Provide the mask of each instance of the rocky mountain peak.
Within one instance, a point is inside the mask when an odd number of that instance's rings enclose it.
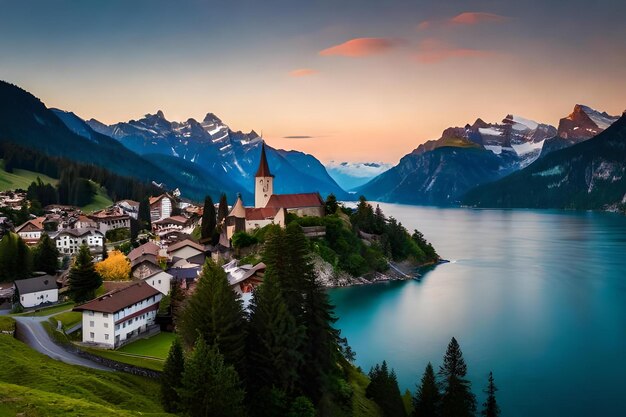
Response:
[[[580,104],[576,104],[572,112],[567,117],[563,118],[559,121],[559,126],[557,131],[557,135],[562,138],[578,142],[586,140],[600,133],[607,128],[618,119],[618,117],[609,115],[605,112],[600,112],[588,106]]]

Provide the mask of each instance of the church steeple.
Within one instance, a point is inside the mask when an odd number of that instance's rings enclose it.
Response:
[[[273,193],[273,183],[274,175],[271,174],[267,160],[265,148],[265,144],[263,141],[259,166],[255,178],[255,207],[260,208],[265,207]]]

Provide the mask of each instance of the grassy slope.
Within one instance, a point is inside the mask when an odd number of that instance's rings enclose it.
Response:
[[[34,316],[38,316],[38,317],[51,315],[70,310],[74,307],[75,303],[71,302],[63,303],[40,309],[35,310],[35,311],[17,314],[17,315],[22,316],[27,316],[29,317]]]
[[[0,336],[0,349],[3,353],[3,365],[0,369],[0,415],[16,415],[16,411],[23,412],[25,416],[54,416],[79,415],[83,416],[146,415],[164,415],[158,401],[158,382],[123,373],[98,371],[77,366],[68,365],[54,360],[35,351],[10,336]]]
[[[82,349],[92,354],[119,362],[128,364],[147,369],[158,371],[162,371],[165,361],[161,359],[143,357],[118,351],[94,348],[90,348],[82,347]]]
[[[58,180],[52,178],[41,174],[26,170],[16,169],[14,173],[7,173],[4,169],[4,160],[0,160],[0,191],[12,190],[18,188],[23,189],[27,189],[30,184],[38,177],[45,183],[57,184]]]
[[[60,321],[64,330],[67,330],[72,327],[81,322],[82,318],[82,313],[80,312],[67,311],[67,312],[60,313],[53,316],[50,318],[56,321]]]
[[[175,337],[175,333],[162,332],[148,339],[142,339],[124,346],[118,350],[122,352],[159,358],[166,359],[173,341]]]
[[[114,203],[107,195],[105,190],[97,184],[92,182],[93,185],[97,187],[97,193],[93,198],[91,203],[85,206],[81,207],[83,212],[88,213],[102,209],[110,206]]]

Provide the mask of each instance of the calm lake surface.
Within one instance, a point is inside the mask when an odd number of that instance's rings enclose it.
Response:
[[[356,364],[366,370],[384,359],[396,370],[402,391],[408,388],[413,392],[429,360],[437,370],[452,335],[459,341],[468,365],[468,375],[480,406],[485,398],[482,393],[489,371],[493,370],[503,416],[626,416],[626,217],[615,214],[551,211],[446,209],[380,204],[386,216],[396,216],[410,231],[417,227],[435,247],[442,257],[451,261],[425,274],[420,281],[395,282],[330,290],[339,320],[337,324],[357,354]]]

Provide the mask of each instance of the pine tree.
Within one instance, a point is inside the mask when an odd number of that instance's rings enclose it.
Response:
[[[418,387],[414,398],[413,399],[413,417],[440,417],[440,406],[441,396],[437,385],[433,367],[429,361],[421,380],[421,384]]]
[[[201,241],[208,241],[212,239],[215,232],[216,224],[216,217],[215,208],[212,200],[210,196],[205,196],[201,226]]]
[[[483,391],[487,394],[487,398],[483,405],[483,409],[481,413],[482,417],[496,417],[500,416],[500,409],[497,403],[495,396],[495,392],[498,390],[494,382],[493,373],[490,371],[489,375],[487,388]]]
[[[176,413],[179,409],[180,405],[180,401],[178,392],[182,385],[182,375],[184,371],[184,356],[182,346],[179,339],[175,338],[170,348],[169,353],[164,365],[163,371],[161,375],[161,402],[165,411],[169,413]]]
[[[217,222],[220,223],[228,216],[228,208],[227,197],[225,193],[222,193],[220,197],[220,198],[217,215]]]
[[[406,415],[406,411],[404,405],[397,382],[397,378],[394,370],[389,371],[386,361],[383,361],[382,365],[377,365],[371,369],[369,374],[370,382],[366,389],[366,396],[378,404],[386,417],[402,417]]]
[[[140,230],[146,230],[151,231],[151,219],[150,206],[149,199],[146,197],[140,201],[138,212],[138,219],[140,223]]]
[[[250,332],[248,340],[248,359],[250,374],[255,378],[250,380],[249,385],[255,392],[264,387],[274,387],[288,394],[294,393],[298,384],[298,374],[303,358],[301,352],[302,343],[304,338],[304,328],[298,324],[286,305],[281,290],[275,277],[266,273],[263,283],[255,291],[251,305]]]
[[[189,298],[181,315],[178,325],[178,332],[187,346],[192,346],[199,335],[212,345],[216,345],[224,355],[226,362],[234,366],[243,378],[244,376],[244,369],[246,334],[246,324],[241,300],[230,287],[226,274],[223,269],[212,261],[208,260],[204,267],[193,295]]]
[[[336,196],[332,193],[330,193],[327,197],[325,203],[325,211],[326,215],[331,215],[336,213],[339,206],[337,200]]]
[[[55,275],[58,268],[58,261],[59,253],[53,240],[49,237],[47,233],[43,233],[35,249],[34,256],[34,269],[37,271],[43,271],[50,275]]]
[[[15,273],[17,279],[23,279],[31,277],[33,263],[31,251],[23,239],[17,235],[16,246],[16,266],[17,264],[16,275]]]
[[[465,417],[474,416],[476,409],[476,402],[475,397],[471,391],[471,385],[469,381],[465,379],[467,368],[459,344],[453,336],[449,344],[444,358],[444,362],[439,371],[439,375],[441,379],[442,403],[442,414],[447,417]]]
[[[202,337],[197,338],[192,354],[186,359],[181,381],[181,387],[178,391],[180,398],[180,411],[192,417],[245,417],[245,410],[243,404],[245,392],[242,388],[239,377],[234,367],[225,363],[224,358],[215,346],[209,348]]]
[[[92,257],[87,246],[83,244],[79,250],[74,263],[70,270],[68,279],[69,287],[69,291],[73,298],[77,302],[83,302],[94,298],[95,292],[102,284],[102,279],[95,270]]]

